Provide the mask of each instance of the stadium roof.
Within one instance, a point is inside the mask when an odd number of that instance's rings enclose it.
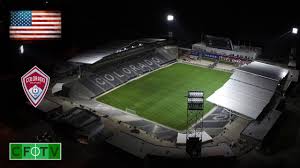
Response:
[[[257,62],[254,62],[250,64],[236,70],[225,84],[213,94],[207,98],[208,101],[220,106],[224,107],[235,112],[240,114],[241,116],[245,116],[252,119],[256,119],[264,109],[271,99],[274,94],[278,84],[279,84],[280,80],[284,78],[287,74],[289,70],[275,66]],[[256,66],[258,69],[254,70]],[[275,72],[271,73],[273,69]]]
[[[74,57],[68,60],[68,62],[78,63],[83,64],[93,64],[101,60],[106,57],[114,54],[132,49],[143,46],[143,44],[149,44],[154,43],[161,42],[165,41],[165,39],[145,38],[137,40],[129,40],[115,41],[103,46],[101,46],[96,49],[90,50],[86,52],[81,53]]]
[[[253,119],[256,119],[263,110],[266,105],[268,104],[272,97],[275,91],[271,91],[254,86],[241,82],[236,81],[232,79],[231,79],[225,83],[222,88],[218,89],[214,94],[210,96],[207,100],[213,103],[231,110],[240,114],[244,116],[249,117]]]
[[[281,80],[287,75],[288,71],[287,69],[282,68],[278,66],[268,64],[260,62],[255,61],[245,66],[240,67],[237,69],[244,71],[255,74],[263,76],[267,78],[273,79],[278,81]]]
[[[251,73],[249,73],[245,71],[241,71],[237,69],[235,71],[230,78],[237,81],[243,82],[248,84],[253,85],[257,87],[269,90],[271,90],[271,91],[276,89],[278,82],[279,81],[272,80],[268,78],[266,78],[262,76]]]
[[[124,47],[133,42],[134,41],[117,41],[104,46],[101,46],[96,49],[91,50],[81,53],[78,55],[68,60],[68,62],[78,63],[85,64],[93,64],[101,60],[105,57],[113,54],[118,50]]]
[[[139,39],[138,41],[144,43],[153,43],[166,41],[166,39],[152,38],[141,38],[143,39]]]
[[[101,60],[105,57],[110,55],[114,53],[113,51],[104,51],[100,52],[88,53],[81,54],[75,57],[68,60],[68,62],[78,63],[85,64],[93,64]]]

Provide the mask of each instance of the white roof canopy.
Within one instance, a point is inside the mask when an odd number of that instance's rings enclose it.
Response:
[[[241,82],[239,82],[231,79],[225,83],[223,87],[219,89],[212,95],[207,99],[208,101],[220,106],[221,106],[244,115],[253,119],[256,119],[262,111],[267,104],[268,104],[274,93],[274,91],[271,91],[254,86]]]
[[[245,68],[236,70],[225,84],[213,94],[207,98],[208,101],[215,104],[226,108],[242,115],[248,117],[252,119],[256,119],[271,100],[280,81],[279,79],[283,79],[288,72],[288,71],[282,68],[271,65],[272,70],[265,67],[271,67],[268,65],[262,68],[263,63],[259,63],[259,72],[257,75],[253,70],[254,67],[251,62],[251,72],[248,72],[249,67],[245,66]],[[264,72],[269,72],[265,74],[269,74],[273,70],[278,70],[276,74],[280,75],[277,77],[271,78],[271,75],[267,76],[263,76]]]

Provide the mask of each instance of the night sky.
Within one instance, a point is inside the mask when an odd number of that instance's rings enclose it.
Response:
[[[200,37],[202,32],[215,35],[228,36],[234,39],[257,41],[263,41],[267,38],[271,38],[287,31],[294,25],[299,25],[299,15],[297,6],[285,1],[264,3],[257,1],[241,1],[233,3],[225,1],[202,1],[198,0],[190,1],[173,1],[169,0],[159,1],[148,1],[144,0],[136,1],[123,1],[115,0],[103,1],[87,0],[83,1],[69,0],[48,0],[48,5],[44,4],[45,0],[7,0],[6,9],[35,9],[48,8],[61,9],[64,13],[65,29],[67,37],[72,36],[73,39],[80,34],[79,38],[85,38],[89,40],[96,38],[108,39],[115,38],[133,38],[137,36],[156,36],[163,35],[166,28],[165,15],[172,12],[176,18],[176,29],[180,35],[187,37],[191,36],[196,39]]]
[[[145,37],[166,37],[168,27],[172,29],[177,39],[190,41],[190,43],[200,41],[202,33],[211,35],[228,37],[232,39],[234,43],[257,45],[264,47],[268,52],[274,48],[285,45],[285,49],[296,42],[296,38],[288,35],[279,40],[279,36],[290,30],[294,26],[300,25],[298,7],[291,2],[283,1],[278,2],[274,1],[266,3],[259,1],[240,1],[236,2],[218,1],[202,1],[198,0],[190,1],[173,1],[169,0],[163,1],[147,1],[143,0],[137,1],[127,1],[111,0],[107,1],[93,0],[84,0],[79,1],[71,0],[48,0],[49,4],[45,5],[45,0],[6,0],[1,2],[1,18],[7,25],[8,21],[8,11],[20,9],[60,9],[63,13],[63,35],[62,46],[66,48],[74,47],[81,48],[94,46],[107,41],[119,39],[133,39]],[[173,14],[176,20],[171,26],[166,23],[166,15],[169,13]],[[2,37],[8,37],[8,32],[5,30]]]

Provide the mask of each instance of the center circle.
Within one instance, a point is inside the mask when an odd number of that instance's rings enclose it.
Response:
[[[40,154],[40,149],[38,147],[32,147],[30,152],[32,156],[34,156],[35,157],[38,156]],[[34,151],[33,151],[34,148]],[[38,151],[38,152],[37,151]],[[34,152],[34,153],[33,153]]]

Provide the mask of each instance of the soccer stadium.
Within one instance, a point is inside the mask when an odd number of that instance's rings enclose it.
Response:
[[[298,79],[292,77],[293,71],[261,61],[257,61],[262,49],[258,47],[251,48],[233,45],[229,38],[218,37],[206,35],[202,42],[193,44],[191,48],[181,48],[164,39],[145,38],[132,41],[116,41],[88,51],[79,52],[65,63],[56,67],[54,83],[50,86],[51,90],[43,101],[37,108],[43,111],[49,121],[60,124],[67,124],[74,128],[72,136],[82,143],[91,143],[101,137],[108,143],[139,158],[144,158],[148,156],[155,156],[175,158],[183,158],[190,157],[194,158],[219,157],[232,158],[241,156],[250,150],[264,144],[270,131],[282,114],[278,109],[284,95],[291,82]],[[197,99],[198,106],[203,108],[191,109],[191,102]],[[202,98],[191,97],[191,92],[200,93]]]
[[[90,2],[59,0],[26,1],[14,0],[5,2],[0,0],[0,43],[3,72],[0,79],[5,79],[3,96],[6,100],[0,114],[0,167],[102,167],[106,165],[110,167],[220,167],[289,167],[298,164],[300,151],[300,104],[299,65],[296,60],[299,41],[297,19],[291,17],[294,11],[289,5],[290,12],[275,15],[284,8],[280,2],[280,9],[271,8],[269,3],[265,8],[255,3],[236,4],[211,2],[148,1],[138,2],[128,1]]]

